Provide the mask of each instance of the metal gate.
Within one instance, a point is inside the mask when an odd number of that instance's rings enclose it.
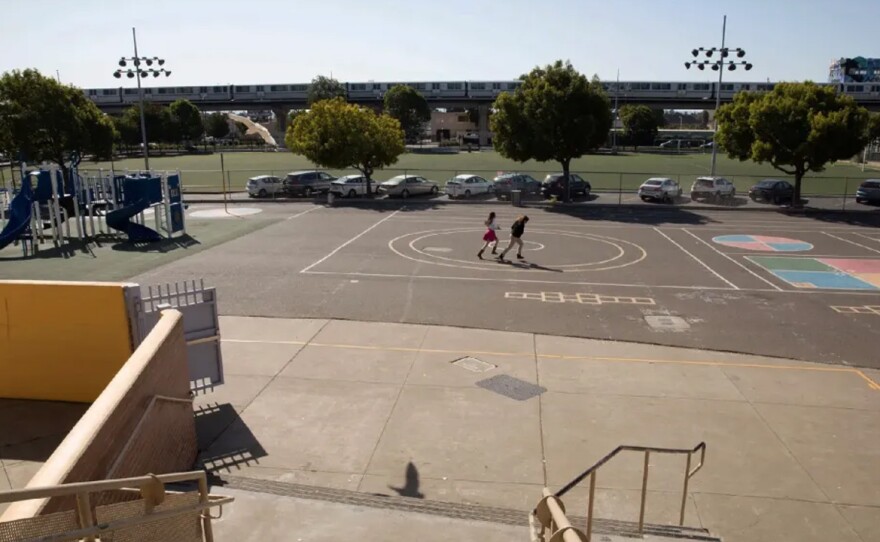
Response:
[[[203,278],[198,283],[194,280],[162,285],[145,287],[142,291],[139,332],[141,341],[145,337],[157,322],[161,311],[170,308],[178,309],[183,314],[184,333],[188,349],[187,356],[192,390],[209,389],[224,382],[220,341],[219,321],[216,300],[216,292],[214,288],[205,288]]]

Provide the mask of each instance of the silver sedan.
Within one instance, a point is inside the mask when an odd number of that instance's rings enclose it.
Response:
[[[437,182],[426,179],[420,176],[412,175],[400,175],[379,184],[379,192],[388,196],[398,196],[403,198],[423,194],[427,194],[436,195],[439,191],[439,186]]]

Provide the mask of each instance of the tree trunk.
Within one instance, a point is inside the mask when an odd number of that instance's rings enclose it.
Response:
[[[795,182],[791,205],[792,208],[801,208],[801,196],[802,180],[806,172],[798,167],[795,172]]]
[[[567,203],[571,201],[570,188],[569,167],[570,169],[570,159],[560,160],[563,170],[563,201]]]

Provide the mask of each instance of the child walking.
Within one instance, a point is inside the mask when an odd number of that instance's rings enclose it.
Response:
[[[501,254],[497,256],[498,261],[503,262],[505,254],[515,245],[517,245],[517,259],[525,259],[522,255],[523,242],[522,242],[521,238],[524,232],[525,225],[529,220],[528,216],[522,215],[511,225],[511,238],[509,244]]]
[[[498,240],[496,233],[498,227],[495,222],[496,212],[490,212],[488,218],[484,223],[487,228],[487,230],[483,237],[484,244],[482,248],[479,250],[477,255],[479,259],[483,259],[482,256],[487,247],[492,243],[492,254],[498,254],[496,252]]]

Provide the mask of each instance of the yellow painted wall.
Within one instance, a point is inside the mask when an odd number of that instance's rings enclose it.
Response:
[[[88,402],[93,402],[132,353],[129,321],[125,305],[124,284],[23,281],[0,281],[0,397],[10,398]]]

